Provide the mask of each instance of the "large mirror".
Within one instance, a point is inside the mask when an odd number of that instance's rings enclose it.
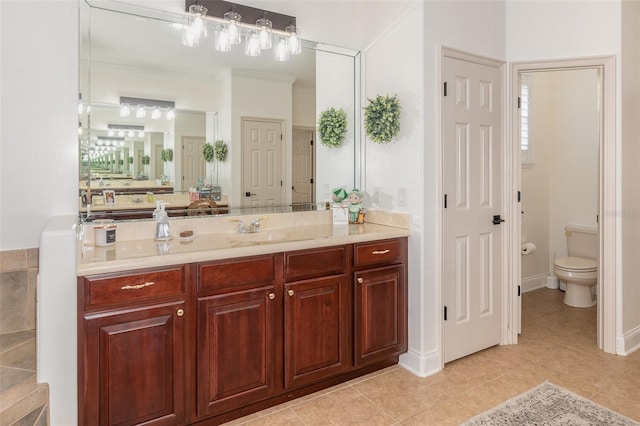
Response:
[[[288,61],[275,61],[272,51],[264,51],[257,58],[245,55],[244,44],[237,45],[229,52],[217,52],[213,47],[213,28],[198,46],[186,47],[182,42],[182,27],[187,14],[165,12],[122,3],[89,1],[81,6],[80,90],[79,121],[80,147],[79,194],[80,212],[122,212],[116,218],[142,218],[148,216],[131,212],[147,212],[159,198],[168,203],[170,208],[185,208],[196,199],[214,199],[221,214],[240,208],[323,203],[329,199],[330,189],[341,186],[349,189],[357,186],[359,148],[357,126],[359,54],[355,51],[304,41],[301,55],[292,55]],[[319,143],[316,133],[317,118],[322,111],[331,107],[344,110],[347,115],[347,131],[341,147],[331,149]],[[224,160],[205,161],[203,150],[205,143],[215,147],[216,141],[227,150]]]

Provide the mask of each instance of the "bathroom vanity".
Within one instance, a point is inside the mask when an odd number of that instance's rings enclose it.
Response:
[[[371,224],[335,227],[326,221],[328,214],[313,213],[323,224],[266,228],[259,234],[238,235],[233,233],[200,231],[192,241],[173,241],[170,252],[153,252],[155,242],[138,239],[134,235],[115,244],[112,255],[100,256],[98,248],[83,247],[78,265],[78,344],[79,424],[219,424],[397,363],[399,355],[407,350],[407,229]],[[186,224],[172,219],[173,229]],[[266,222],[276,225],[276,216]]]

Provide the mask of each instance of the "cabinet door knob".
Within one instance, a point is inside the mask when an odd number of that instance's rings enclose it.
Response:
[[[271,300],[275,299],[275,297],[276,297],[274,293],[269,293],[268,298]]]
[[[178,315],[176,316],[182,317],[184,314],[184,310],[182,309],[178,309],[176,313]]]
[[[358,279],[357,277],[357,282],[361,284],[362,283],[364,282],[363,278],[359,277]]]
[[[289,296],[293,296],[294,295],[294,291],[290,289],[291,290],[287,290],[289,291],[287,292]]]

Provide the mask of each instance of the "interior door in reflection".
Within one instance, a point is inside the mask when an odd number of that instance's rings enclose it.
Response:
[[[281,205],[283,201],[283,185],[284,173],[283,168],[284,164],[282,159],[284,138],[281,121],[271,120],[243,119],[242,124],[242,170],[243,182],[242,207],[260,207]]]

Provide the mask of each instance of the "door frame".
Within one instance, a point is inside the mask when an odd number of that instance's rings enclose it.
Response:
[[[297,126],[293,125],[292,128],[292,133],[291,137],[293,142],[293,135],[296,130],[305,131],[310,131],[313,135],[313,142],[311,150],[311,172],[313,181],[311,184],[311,204],[317,202],[316,197],[316,159],[317,137],[317,132],[315,127],[303,126]],[[292,153],[291,158],[292,165],[291,166],[292,172],[292,176],[291,180],[293,181],[293,155]]]
[[[616,101],[615,56],[595,56],[593,57],[515,62],[511,62],[509,99],[514,101],[509,103],[508,115],[511,155],[505,160],[511,172],[506,181],[508,191],[512,194],[517,194],[521,187],[521,154],[519,146],[517,99],[519,91],[519,81],[518,77],[519,73],[576,69],[598,69],[601,74],[601,120],[599,154],[599,203],[598,207],[599,227],[599,255],[597,317],[597,343],[599,348],[608,353],[617,353],[616,346],[617,326],[616,322],[618,301],[621,291],[621,283],[617,280],[620,275],[618,271],[616,246],[618,239],[620,225],[617,216],[617,199],[616,156],[619,151],[616,135]],[[519,214],[520,205],[516,202],[510,202],[510,207],[513,220],[509,222],[512,248],[509,253],[509,259],[511,274],[508,306],[511,324],[519,324],[521,314],[517,308],[518,288],[521,284],[521,257],[519,248],[521,243],[521,218]],[[518,343],[518,327],[507,329],[506,343]]]

